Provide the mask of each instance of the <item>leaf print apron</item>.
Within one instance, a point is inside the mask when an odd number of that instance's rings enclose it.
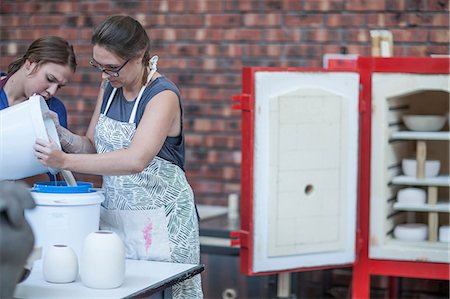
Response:
[[[199,240],[198,223],[192,190],[186,179],[185,174],[178,166],[156,156],[142,172],[130,175],[110,176],[103,176],[103,187],[105,194],[105,200],[101,206],[100,229],[115,231],[125,243],[126,257],[132,259],[154,260],[195,264],[199,264]],[[121,122],[110,118],[106,116],[117,89],[113,90],[108,100],[104,113],[100,115],[95,131],[95,143],[98,154],[128,148],[132,141],[136,129],[135,118],[138,105],[144,91],[145,85],[138,95],[128,122]],[[172,291],[173,298],[203,298],[200,275],[196,276],[173,286]]]

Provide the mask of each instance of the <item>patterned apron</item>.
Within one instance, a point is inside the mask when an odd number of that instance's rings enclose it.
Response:
[[[178,166],[156,156],[142,172],[130,175],[112,176],[103,176],[103,187],[105,194],[105,200],[102,204],[100,225],[101,229],[114,231],[121,237],[125,244],[127,258],[135,259],[169,261],[169,262],[199,264],[199,234],[193,192],[186,179],[185,174]],[[98,153],[102,153],[129,148],[136,130],[135,117],[138,105],[144,91],[145,85],[141,90],[135,103],[128,123],[115,120],[106,116],[117,89],[113,90],[108,100],[104,113],[100,115],[95,131],[95,143]],[[172,291],[173,298],[203,298],[200,275],[196,276],[173,286]]]

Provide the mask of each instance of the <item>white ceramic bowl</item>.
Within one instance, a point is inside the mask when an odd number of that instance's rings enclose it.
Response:
[[[397,196],[397,202],[401,203],[410,204],[424,204],[426,201],[426,191],[420,188],[416,188],[411,187],[407,188],[404,188],[398,191]]]
[[[397,225],[394,229],[394,237],[399,240],[406,241],[422,241],[426,240],[428,228],[426,224],[418,223],[409,223],[405,224],[401,224]]]
[[[446,225],[444,226],[440,226],[439,229],[439,241],[442,242],[450,242],[450,226]]]
[[[414,159],[403,159],[402,162],[402,167],[403,173],[407,176],[417,177],[417,161]],[[440,166],[440,161],[438,160],[428,160],[426,161],[425,162],[425,177],[434,177],[438,175],[439,174]]]
[[[446,122],[446,118],[444,116],[436,115],[403,115],[403,121],[407,128],[412,131],[438,131],[442,129]]]

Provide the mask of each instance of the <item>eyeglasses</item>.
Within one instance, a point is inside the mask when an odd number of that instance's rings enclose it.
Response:
[[[121,66],[114,68],[106,68],[99,64],[95,59],[91,59],[89,62],[90,65],[95,68],[105,73],[110,76],[114,77],[118,77],[119,75],[120,70],[128,63],[130,59],[126,60]]]

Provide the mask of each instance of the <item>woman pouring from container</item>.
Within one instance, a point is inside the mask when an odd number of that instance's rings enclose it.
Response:
[[[35,94],[41,95],[45,100],[50,110],[54,112],[58,119],[61,126],[67,128],[67,113],[64,105],[58,98],[54,97],[59,90],[67,83],[76,70],[77,63],[72,45],[62,38],[54,36],[46,36],[38,39],[32,42],[24,55],[9,64],[8,73],[0,73],[0,110],[4,109],[22,102]],[[33,180],[38,180],[42,177],[34,176]]]
[[[199,245],[198,224],[193,193],[184,173],[184,145],[181,97],[178,88],[164,76],[156,71],[157,57],[150,58],[150,42],[145,30],[139,22],[128,16],[110,16],[95,29],[92,37],[93,57],[89,64],[102,72],[102,78],[106,84],[102,84],[96,106],[86,136],[79,136],[57,125],[61,143],[65,151],[79,154],[68,154],[54,148],[51,143],[38,139],[35,146],[36,157],[46,166],[90,174],[103,175],[103,186],[105,197],[101,211],[101,228],[116,232],[124,240],[127,258],[169,261],[179,263],[199,264]],[[176,285],[172,288],[173,298],[202,298],[201,281],[199,275]]]

